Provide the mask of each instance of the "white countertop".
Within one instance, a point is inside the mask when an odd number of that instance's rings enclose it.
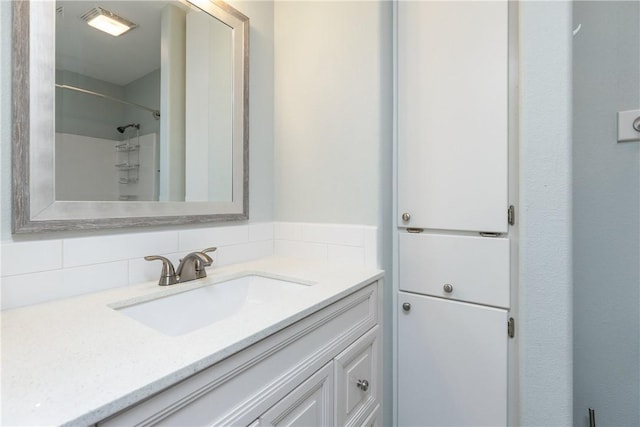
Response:
[[[332,266],[301,260],[272,257],[208,271],[209,278],[162,288],[153,282],[2,312],[2,425],[86,425],[94,423],[207,367],[349,294],[382,276],[380,270]],[[151,295],[177,292],[225,280],[245,271],[315,283],[294,297],[285,298],[267,311],[231,321],[219,322],[181,336],[167,336],[114,310],[108,306],[135,299],[145,300]]]

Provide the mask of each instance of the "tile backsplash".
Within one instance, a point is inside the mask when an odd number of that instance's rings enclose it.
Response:
[[[366,267],[377,267],[377,228],[370,226],[270,222],[174,231],[150,232],[23,242],[3,242],[1,248],[1,306],[4,310],[158,279],[161,263],[144,261],[143,256],[153,254],[166,256],[177,266],[179,258],[190,252],[216,245],[219,249],[212,254],[214,265],[222,266],[272,255],[314,259],[332,264],[349,264]]]

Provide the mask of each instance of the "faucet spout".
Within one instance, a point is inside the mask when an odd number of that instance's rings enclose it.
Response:
[[[185,256],[181,261],[176,271],[176,274],[179,282],[184,282],[201,278],[206,277],[205,267],[210,266],[214,260],[203,252],[192,252]]]

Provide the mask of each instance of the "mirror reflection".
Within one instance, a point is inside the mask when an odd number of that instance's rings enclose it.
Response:
[[[55,199],[62,201],[231,201],[233,186],[233,51],[232,29],[210,15],[188,4],[176,1],[58,1],[56,5],[55,108]]]

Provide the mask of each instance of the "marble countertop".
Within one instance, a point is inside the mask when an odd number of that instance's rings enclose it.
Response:
[[[151,282],[2,312],[2,425],[86,425],[94,423],[208,367],[382,277],[381,270],[351,268],[347,266],[330,266],[306,260],[271,257],[208,271],[209,278],[162,288]],[[240,320],[215,323],[181,336],[167,336],[112,309],[124,301],[143,300],[162,295],[215,284],[246,272],[295,280],[314,284],[293,297],[285,297],[263,313],[255,313]]]

